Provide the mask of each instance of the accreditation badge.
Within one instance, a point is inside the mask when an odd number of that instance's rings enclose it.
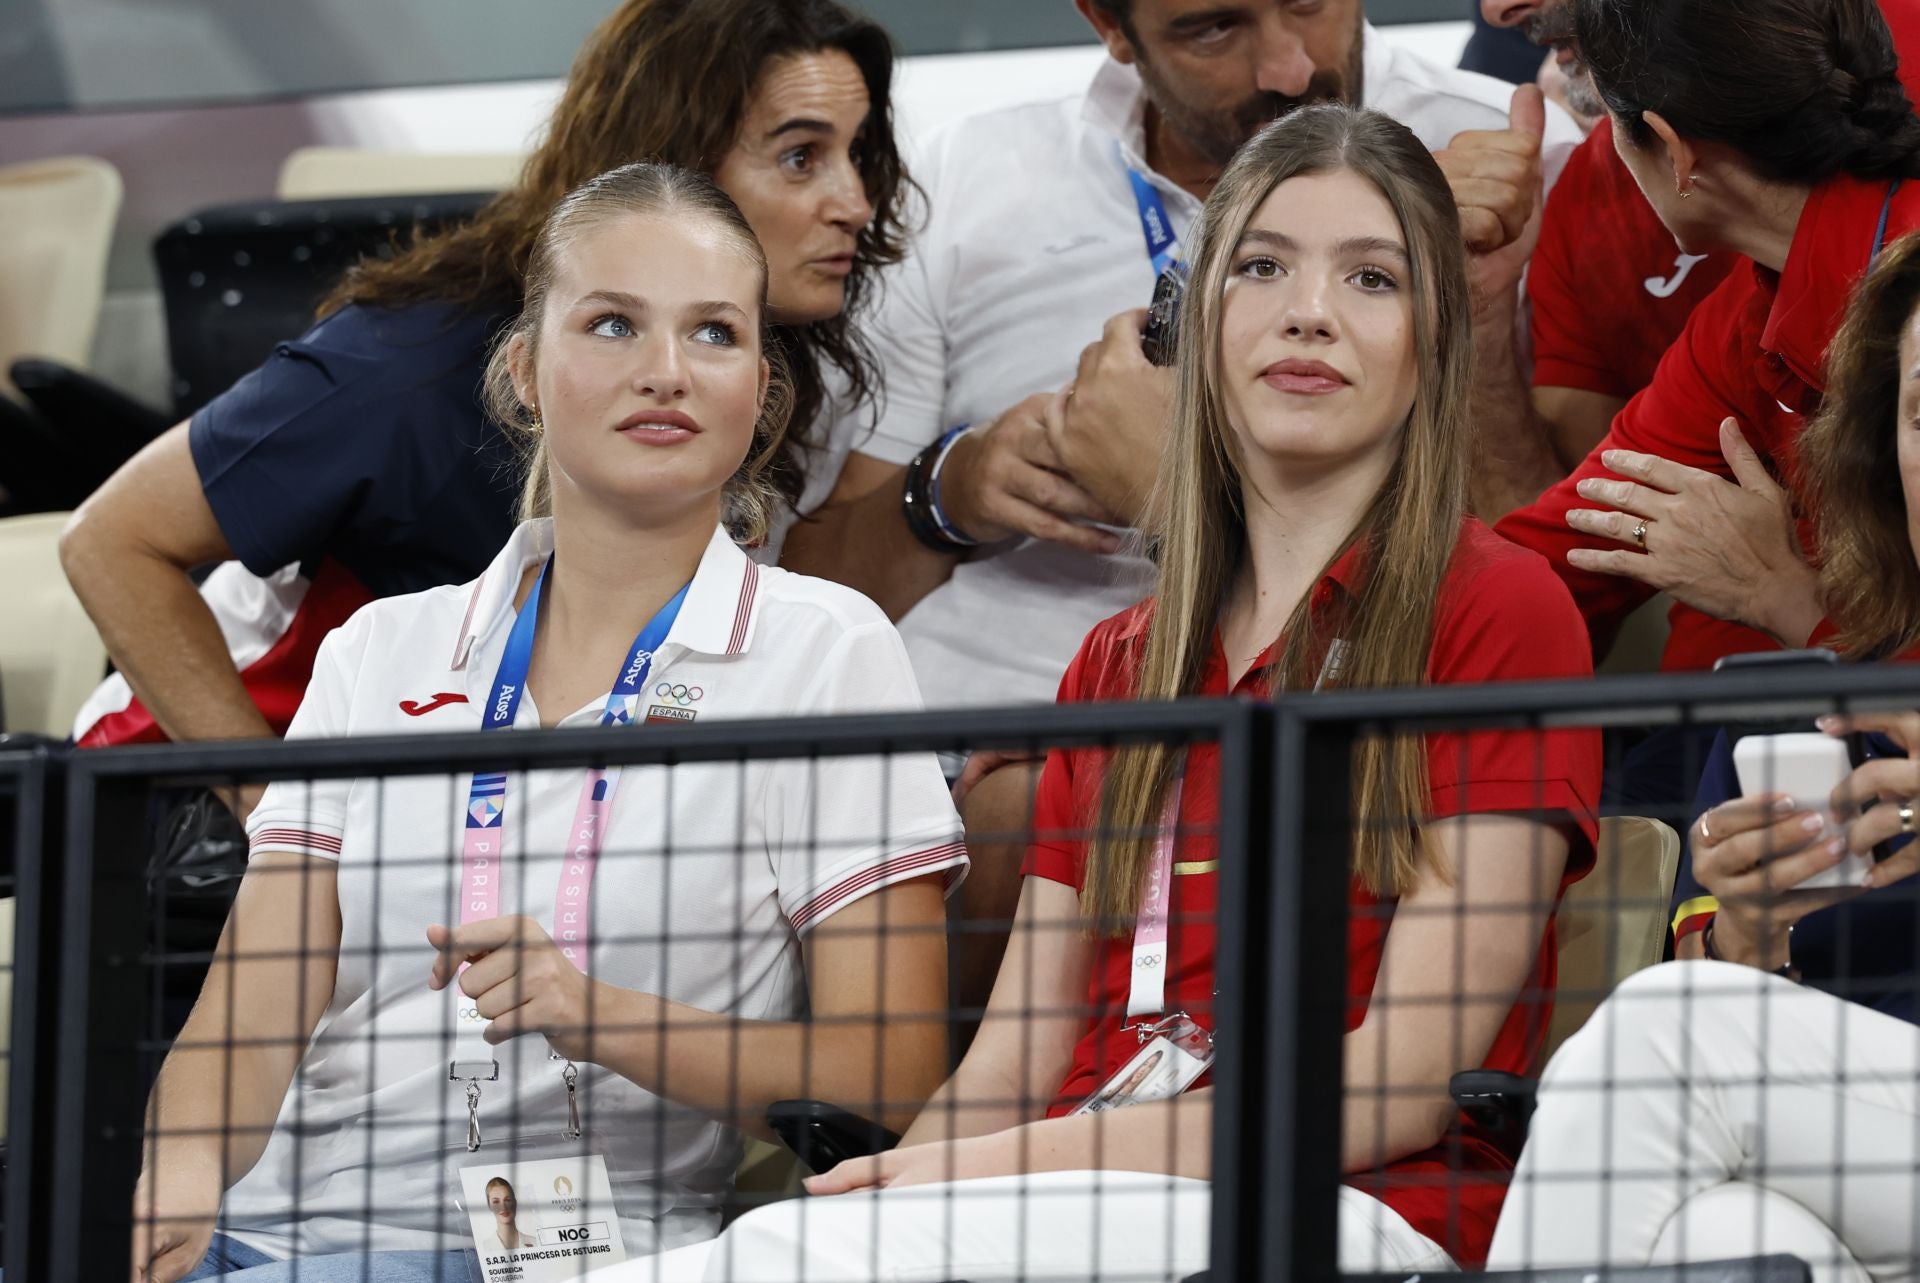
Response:
[[[1171,1098],[1183,1092],[1204,1074],[1213,1061],[1212,1035],[1184,1013],[1178,1013],[1152,1025],[1139,1027],[1140,1051],[1070,1112],[1075,1115],[1104,1112],[1130,1105]]]
[[[486,1283],[572,1283],[593,1269],[627,1260],[604,1158],[597,1153],[511,1162],[479,1158],[459,1170],[463,1204]]]

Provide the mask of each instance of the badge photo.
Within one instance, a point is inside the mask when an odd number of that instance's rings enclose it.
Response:
[[[604,1160],[596,1154],[535,1161],[478,1163],[461,1169],[461,1186],[474,1244],[487,1283],[554,1283],[581,1278],[587,1271],[627,1260]]]

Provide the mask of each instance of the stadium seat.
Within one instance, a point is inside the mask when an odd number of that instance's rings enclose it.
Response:
[[[70,734],[73,718],[106,672],[107,654],[93,624],[70,587],[58,559],[57,542],[67,520],[67,513],[46,513],[0,519],[0,582],[9,585],[8,609],[0,614],[0,703],[6,720],[0,731],[35,733],[63,740]]]
[[[345,270],[365,255],[386,253],[409,228],[433,228],[469,217],[492,194],[474,193],[245,204],[207,209],[167,229],[153,245],[167,317],[175,402],[165,409],[146,406],[61,361],[21,361],[12,370],[34,413],[25,419],[0,413],[0,436],[29,443],[24,455],[0,461],[0,485],[8,490],[7,512],[75,506],[152,437],[190,414],[268,358],[277,343],[299,336],[312,324],[317,304]]]
[[[84,368],[89,363],[104,290],[108,256],[122,198],[122,181],[113,166],[97,158],[73,156],[0,167],[0,224],[8,233],[0,243],[0,371],[21,357],[41,357]]]
[[[347,147],[314,146],[300,148],[290,153],[280,169],[276,191],[279,198],[287,201],[500,190],[516,180],[526,155],[517,153],[454,154],[389,152]]]
[[[1546,1060],[1583,1024],[1621,981],[1661,960],[1665,951],[1668,909],[1680,859],[1680,837],[1669,825],[1645,817],[1608,817],[1601,820],[1594,870],[1567,892],[1559,917],[1559,978],[1555,1007],[1543,1053]],[[1500,1071],[1474,1070],[1454,1075],[1449,1087],[1457,1104],[1484,1126],[1503,1134],[1513,1152],[1518,1152],[1536,1104],[1536,1081]]]
[[[162,287],[174,384],[174,417],[183,419],[267,359],[277,343],[297,337],[312,324],[316,306],[346,269],[366,255],[387,253],[409,229],[432,229],[469,218],[493,193],[463,193],[305,201],[273,201],[212,207],[180,221],[157,238],[153,252]]]

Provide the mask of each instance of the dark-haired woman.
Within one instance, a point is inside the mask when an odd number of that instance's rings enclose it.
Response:
[[[1732,798],[1706,810],[1688,830],[1696,893],[1683,908],[1679,962],[1634,976],[1556,1056],[1541,1084],[1539,1109],[1492,1247],[1498,1268],[1634,1266],[1788,1253],[1809,1263],[1819,1283],[1897,1283],[1914,1278],[1920,1254],[1913,1209],[1920,1206],[1920,991],[1913,874],[1920,869],[1920,844],[1904,838],[1920,795],[1920,712],[1820,719],[1827,734],[1867,733],[1877,754],[1843,781],[1833,797],[1872,805],[1836,833],[1831,818],[1776,794]],[[1920,383],[1920,235],[1888,246],[1856,296],[1828,354],[1826,403],[1801,440],[1804,486],[1817,517],[1822,597],[1831,609],[1816,638],[1858,658],[1920,656]],[[1894,849],[1851,886],[1793,892],[1798,884],[1887,842]]]
[[[1465,515],[1471,337],[1457,207],[1437,163],[1406,128],[1377,113],[1315,105],[1272,125],[1241,150],[1208,200],[1200,226],[1160,499],[1157,595],[1090,633],[1062,683],[1063,700],[1147,699],[1562,676],[1590,673],[1580,621],[1548,566]],[[1217,844],[1219,754],[1159,747],[1054,752],[1043,769],[1018,923],[981,1029],[962,1064],[893,1151],[816,1177],[810,1200],[750,1212],[717,1241],[609,1271],[606,1283],[779,1280],[1180,1278],[1207,1264],[1210,1193],[1215,904],[1219,863],[1250,854]],[[1532,1072],[1555,979],[1552,918],[1561,889],[1591,865],[1598,736],[1561,730],[1374,741],[1355,754],[1357,825],[1349,938],[1339,1253],[1345,1270],[1411,1272],[1479,1262],[1513,1158],[1451,1106],[1446,1087],[1453,1072],[1481,1065]]]
[[[478,388],[489,340],[518,308],[529,249],[557,199],[596,174],[639,158],[667,161],[712,175],[749,218],[770,260],[771,347],[796,384],[795,433],[772,474],[788,508],[799,499],[828,374],[862,398],[874,379],[852,317],[877,268],[899,257],[905,178],[890,123],[892,52],[886,33],[830,0],[625,0],[582,48],[542,141],[517,182],[460,229],[420,239],[393,260],[363,262],[330,295],[314,328],[140,454],[79,509],[62,543],[63,564],[125,678],[88,710],[78,730],[82,743],[258,737],[285,731],[320,638],[363,601],[465,580],[478,573],[514,526],[513,459],[482,411]],[[200,594],[187,571],[230,560]]]
[[[1622,618],[1658,589],[1679,599],[1663,663],[1669,669],[1705,668],[1727,653],[1804,645],[1824,613],[1789,493],[1799,438],[1825,387],[1821,363],[1850,292],[1884,244],[1919,225],[1920,130],[1907,89],[1920,65],[1920,3],[1911,0],[1577,0],[1578,34],[1583,57],[1611,116],[1616,149],[1684,251],[1731,250],[1752,259],[1698,307],[1651,383],[1617,417],[1608,436],[1572,476],[1500,523],[1500,533],[1547,554],[1568,582],[1601,650]]]

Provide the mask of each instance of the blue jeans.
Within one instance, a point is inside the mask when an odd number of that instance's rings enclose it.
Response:
[[[476,1254],[470,1251],[436,1252],[430,1251],[340,1254],[278,1261],[226,1235],[215,1234],[205,1260],[182,1281],[192,1283],[197,1280],[235,1279],[245,1283],[484,1283]]]

